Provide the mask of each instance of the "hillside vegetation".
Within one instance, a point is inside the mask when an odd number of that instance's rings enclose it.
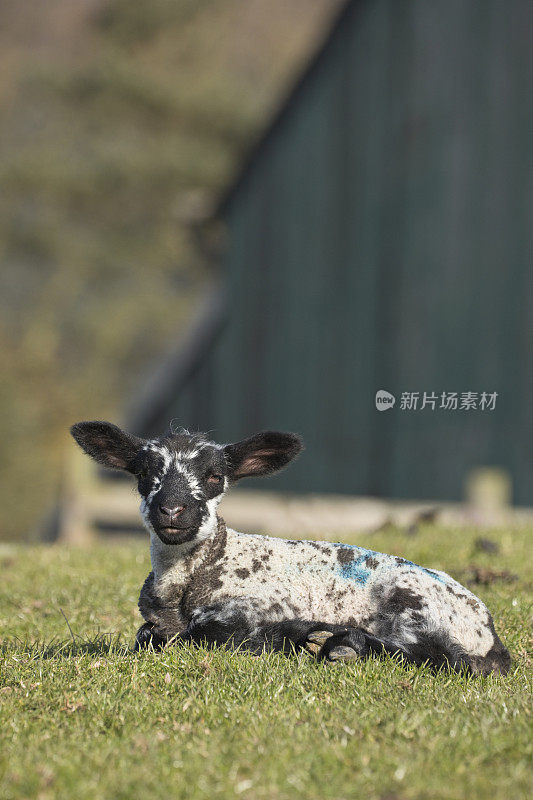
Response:
[[[500,546],[499,556],[476,552],[473,539],[480,533],[425,526],[416,537],[392,529],[356,539],[358,544],[394,553],[449,572],[461,580],[474,559],[487,585],[472,585],[493,612],[496,628],[512,653],[514,664],[510,675],[479,678],[402,666],[389,658],[341,665],[321,664],[306,656],[255,656],[174,646],[161,653],[134,654],[130,649],[140,618],[135,606],[139,589],[150,567],[147,542],[82,549],[5,546],[0,556],[3,578],[0,590],[0,633],[3,643],[0,659],[0,783],[4,800],[121,798],[182,799],[241,798],[248,800],[360,800],[524,800],[533,796],[531,719],[532,661],[531,637],[532,573],[528,551],[532,530],[489,533]],[[509,572],[508,581],[489,582],[488,575]]]
[[[21,537],[38,521],[58,487],[68,425],[82,416],[116,418],[147,364],[177,335],[190,317],[210,269],[191,243],[184,221],[207,214],[219,190],[229,182],[248,148],[325,32],[339,0],[134,0],[78,0],[74,4],[55,0],[0,0],[0,263],[0,441],[0,538]]]

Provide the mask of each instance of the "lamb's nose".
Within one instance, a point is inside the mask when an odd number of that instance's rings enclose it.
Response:
[[[182,505],[171,508],[160,504],[159,508],[162,514],[169,516],[170,518],[178,516],[184,509],[186,507]]]

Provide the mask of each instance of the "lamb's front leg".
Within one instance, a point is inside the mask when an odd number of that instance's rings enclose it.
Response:
[[[313,654],[327,657],[331,660],[336,660],[334,651],[329,657],[329,649],[323,640],[320,647],[310,645],[314,632],[319,632],[319,637],[332,637],[332,641],[341,641],[346,636],[352,636],[350,643],[354,647],[353,633],[358,633],[355,629],[340,625],[295,618],[274,620],[266,607],[260,601],[250,598],[237,598],[221,603],[198,609],[194,612],[184,637],[190,641],[212,645],[222,645],[228,643],[235,647],[249,652],[258,653],[268,650],[289,653],[297,650],[304,649]],[[357,654],[363,655],[361,646]]]
[[[156,620],[144,623],[139,629],[136,636],[135,647],[137,651],[151,647],[157,651],[169,644],[182,643],[206,644],[210,646],[218,646],[227,644],[251,652],[258,653],[264,650],[277,650],[289,652],[296,646],[304,646],[307,634],[313,627],[313,623],[300,620],[276,620],[265,603],[255,598],[238,597],[229,599],[212,605],[199,607],[193,611],[188,624],[178,625],[173,615],[163,614],[161,608],[157,607]],[[169,617],[172,624],[168,625]]]

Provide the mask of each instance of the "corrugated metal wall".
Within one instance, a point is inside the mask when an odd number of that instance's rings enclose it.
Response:
[[[211,429],[225,441],[266,427],[299,430],[307,440],[307,455],[271,485],[292,490],[367,493],[396,497],[460,498],[466,472],[475,465],[500,464],[512,471],[516,502],[533,503],[532,347],[533,257],[533,3],[529,0],[362,0],[350,4],[332,39],[261,146],[225,208],[230,241],[225,264],[230,286],[230,321],[217,344],[170,412],[188,425]],[[403,391],[498,391],[496,411],[375,411],[373,394],[381,387],[398,395]]]

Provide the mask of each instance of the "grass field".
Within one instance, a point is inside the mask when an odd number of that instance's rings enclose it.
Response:
[[[479,533],[425,526],[416,537],[393,530],[357,537],[358,543],[405,556],[464,579],[471,565],[515,574],[518,579],[471,587],[492,609],[496,626],[513,653],[514,665],[509,676],[478,679],[405,667],[391,660],[325,666],[304,655],[287,658],[273,654],[257,658],[233,653],[172,648],[162,654],[134,654],[130,648],[139,619],[135,599],[149,567],[147,543],[101,545],[88,550],[53,547],[5,547],[1,552],[0,621],[3,641],[1,663],[0,793],[3,798],[214,798],[381,798],[387,800],[418,798],[513,798],[532,797],[531,664],[531,530],[487,534],[500,545],[499,555],[477,552],[474,542]]]

